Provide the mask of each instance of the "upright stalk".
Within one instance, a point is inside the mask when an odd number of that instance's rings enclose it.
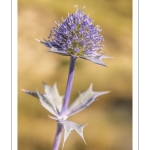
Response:
[[[66,89],[65,95],[62,108],[61,114],[62,116],[66,114],[65,113],[67,110],[69,104],[70,96],[72,88],[73,79],[74,75],[74,70],[76,59],[76,58],[71,56],[70,59],[70,66],[69,71],[67,84]]]
[[[74,70],[76,59],[76,58],[71,56],[70,59],[70,64],[68,78],[66,89],[66,90],[65,94],[62,108],[60,116],[61,114],[62,118],[65,114],[67,110],[69,103],[71,93],[73,80],[74,74]],[[61,138],[62,132],[62,126],[63,128],[62,124],[57,123],[57,129],[54,142],[53,149],[54,150],[58,150],[59,148]]]
[[[63,128],[62,124],[57,123],[57,129],[54,142],[53,146],[53,150],[58,150],[59,148],[60,143],[61,139],[62,131],[62,126]]]

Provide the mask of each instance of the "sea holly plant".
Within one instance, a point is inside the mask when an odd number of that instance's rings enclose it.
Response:
[[[53,115],[48,117],[57,122],[57,129],[55,137],[53,146],[53,150],[58,150],[59,148],[61,137],[63,126],[64,128],[64,135],[63,148],[65,142],[69,135],[72,130],[75,130],[83,140],[86,144],[83,134],[83,129],[88,124],[81,125],[77,125],[79,124],[66,120],[71,116],[78,113],[88,107],[92,103],[100,96],[109,93],[109,91],[97,92],[92,90],[92,83],[87,90],[79,94],[79,95],[73,102],[69,107],[69,103],[72,87],[74,75],[74,71],[75,65],[77,58],[81,58],[106,67],[105,63],[102,60],[102,58],[110,58],[112,57],[105,56],[104,53],[99,53],[103,47],[102,43],[104,39],[102,35],[100,34],[101,30],[99,26],[93,25],[93,20],[88,17],[90,16],[85,15],[83,11],[84,11],[84,7],[79,10],[77,5],[75,5],[77,11],[73,14],[69,14],[67,18],[63,19],[62,23],[56,21],[56,26],[51,31],[49,36],[47,40],[45,38],[43,41],[37,40],[42,44],[49,48],[47,52],[51,52],[70,57],[70,64],[66,89],[64,96],[60,96],[59,91],[58,93],[57,85],[50,86],[43,82],[44,89],[44,93],[40,94],[38,90],[35,92],[23,89],[24,92],[35,97],[39,99],[40,104]]]

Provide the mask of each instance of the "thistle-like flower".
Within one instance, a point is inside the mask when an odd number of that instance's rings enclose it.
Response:
[[[103,47],[102,43],[104,39],[102,35],[100,34],[101,30],[99,26],[94,26],[93,24],[93,20],[83,13],[84,7],[80,10],[79,11],[77,5],[75,5],[77,11],[73,14],[67,15],[69,16],[65,19],[64,19],[62,23],[58,22],[55,22],[57,26],[52,29],[47,41],[45,38],[44,41],[38,41],[46,46],[50,48],[48,52],[52,52],[67,56],[79,57],[93,62],[100,65],[106,66],[102,60],[100,59],[105,58],[111,58],[109,57],[104,55],[103,53],[99,54],[98,53],[102,48]]]

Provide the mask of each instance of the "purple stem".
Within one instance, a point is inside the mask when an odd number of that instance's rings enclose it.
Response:
[[[64,116],[68,107],[69,102],[70,98],[71,90],[72,90],[72,86],[74,74],[74,70],[76,59],[76,58],[71,56],[70,59],[70,64],[68,78],[67,84],[66,91],[64,99],[62,108],[61,113],[61,114],[59,115]],[[57,129],[54,142],[53,149],[54,150],[58,150],[59,148],[61,137],[62,133],[62,129],[63,125],[58,123],[57,124]]]
[[[57,123],[57,129],[54,142],[53,146],[53,150],[58,150],[59,148],[60,143],[61,139],[62,131],[62,126],[63,128],[62,124]]]
[[[67,84],[66,91],[64,99],[62,108],[61,113],[62,116],[65,115],[66,112],[69,104],[70,96],[72,88],[73,79],[74,75],[74,70],[76,59],[76,58],[71,56],[70,59],[70,65],[68,79]]]

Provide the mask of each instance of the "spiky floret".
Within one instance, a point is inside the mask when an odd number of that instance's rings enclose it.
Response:
[[[100,65],[106,66],[102,60],[100,59],[105,58],[111,58],[103,55],[103,53],[99,54],[98,53],[103,47],[102,42],[104,41],[103,37],[100,33],[102,29],[101,30],[99,26],[96,26],[93,24],[93,20],[83,13],[85,7],[81,8],[83,9],[78,9],[77,5],[75,5],[77,11],[73,14],[68,15],[68,16],[65,20],[64,18],[62,23],[58,22],[56,22],[56,26],[52,29],[48,38],[48,40],[44,39],[44,41],[37,40],[41,43],[46,46],[50,48],[49,52],[57,53],[58,54],[67,56],[78,57],[88,60]]]
[[[101,29],[100,30],[99,26],[94,26],[93,24],[93,20],[88,17],[90,16],[88,16],[83,13],[84,7],[80,10],[76,9],[76,11],[74,14],[70,14],[62,23],[57,22],[57,27],[54,27],[51,31],[51,33],[49,37],[51,42],[51,45],[61,51],[63,51],[71,55],[78,57],[87,55],[88,57],[89,55],[91,56],[95,55],[95,53],[100,51],[101,50],[103,46],[102,45],[103,37],[100,33]]]

